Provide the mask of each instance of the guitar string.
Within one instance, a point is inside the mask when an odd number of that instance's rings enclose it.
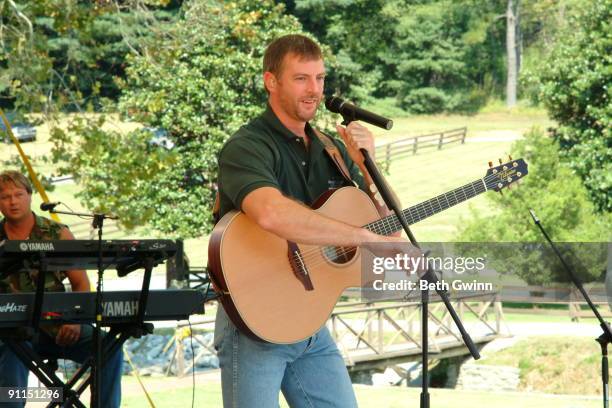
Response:
[[[448,196],[452,193],[455,197],[456,205],[485,191],[480,184],[482,180],[495,178],[495,174],[472,182],[441,195],[414,206],[414,210],[409,208],[401,212],[406,219],[408,213],[411,217],[412,224],[420,220],[436,213],[437,212],[430,203],[429,207],[426,205],[435,199],[438,203],[439,210],[451,208],[440,205],[439,197],[445,197],[448,203]],[[332,250],[336,253],[336,259],[354,251],[356,247],[325,246],[310,249],[300,254],[293,254],[293,260],[296,261],[306,262],[322,249],[324,252],[326,248]],[[394,214],[365,225],[367,227],[376,224],[381,224],[382,228],[371,230],[374,232],[386,235],[401,230],[401,225]],[[309,267],[314,267],[321,263],[325,263],[325,258],[323,261],[310,263]],[[466,191],[470,186],[474,191],[468,195]],[[462,193],[464,197],[457,198],[457,193]],[[343,248],[340,252],[335,248]],[[479,187],[477,191],[476,185]]]
[[[409,224],[413,224],[438,212],[451,207],[476,196],[490,189],[486,187],[488,181],[492,181],[499,176],[492,174],[469,183],[443,194],[437,196],[402,211],[402,214]],[[292,257],[294,262],[308,262],[309,269],[328,262],[325,258],[321,259],[318,255],[319,252],[328,250],[335,252],[334,260],[338,260],[342,257],[355,251],[355,246],[328,246],[319,246],[300,253],[295,251]],[[362,226],[373,232],[383,235],[387,235],[401,230],[402,228],[395,214],[393,214]],[[448,196],[453,193],[455,204],[445,206],[440,204],[439,198],[444,197],[449,205]],[[438,203],[438,210],[434,210],[432,203],[435,199]],[[466,190],[471,187],[473,192],[466,195]],[[376,225],[380,223],[381,227],[372,229],[368,228]],[[458,198],[457,193],[462,193],[463,197]],[[309,262],[311,259],[320,259],[317,261]],[[336,248],[341,248],[340,252]],[[482,180],[485,184],[481,185]]]
[[[402,211],[403,216],[410,219],[412,224],[437,212],[432,205],[426,205],[436,199],[438,203],[439,210],[450,208],[452,205],[447,206],[441,205],[438,196],[425,202]],[[485,191],[480,185],[481,179],[480,179],[441,195],[448,199],[447,196],[452,193],[455,197],[455,205],[475,196]],[[366,228],[380,223],[382,228],[373,228],[371,232],[379,233],[386,235],[401,230],[401,225],[395,215],[391,215],[365,225]],[[298,261],[298,256],[301,261],[307,261],[312,258],[310,255],[317,253],[323,248],[333,249],[338,257],[354,251],[355,247],[325,246],[310,249],[298,255],[294,255],[294,261]],[[466,194],[466,189],[470,187],[474,190],[473,195]],[[463,193],[463,197],[457,198],[457,193]],[[343,248],[343,251],[338,251],[333,248]],[[476,190],[475,185],[480,186],[479,190]],[[317,263],[312,264],[314,267]]]
[[[294,253],[292,257],[294,262],[308,262],[309,269],[328,262],[325,258],[320,259],[317,254],[321,251],[332,251],[334,254],[332,261],[338,260],[342,257],[355,251],[357,247],[351,246],[319,246],[301,253]],[[373,229],[373,232],[383,235],[388,235],[402,229],[397,219],[394,215],[389,218],[386,217],[365,226],[366,227],[372,224],[382,223],[382,229]],[[409,223],[414,223],[428,216],[436,213],[436,210],[428,212],[426,208],[417,210],[417,217],[412,217]],[[463,192],[464,197],[458,200],[457,204],[487,190],[476,191],[472,185],[472,187],[475,191],[475,195],[469,195]],[[310,260],[319,258],[319,261],[310,262]],[[393,219],[394,224],[390,225],[390,219]],[[405,212],[403,212],[404,218],[408,218]],[[389,223],[387,227],[384,223]],[[440,209],[444,208],[440,206]]]

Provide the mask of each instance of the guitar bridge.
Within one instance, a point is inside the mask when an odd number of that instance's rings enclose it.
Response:
[[[309,273],[302,256],[299,248],[295,242],[288,241],[288,259],[294,274],[296,277],[302,284],[307,291],[312,291],[314,289]]]

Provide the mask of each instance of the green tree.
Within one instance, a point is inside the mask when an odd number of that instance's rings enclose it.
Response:
[[[398,15],[397,2],[380,0],[345,0],[339,1],[298,0],[286,2],[289,13],[295,15],[303,25],[305,30],[311,33],[330,48],[339,61],[325,81],[328,89],[360,101],[368,100],[372,96],[384,96],[381,92],[381,83],[387,75],[384,65],[380,64],[380,53],[386,51],[394,33],[394,25],[397,21]]]
[[[368,102],[369,98],[393,98],[399,106],[414,112],[462,111],[473,112],[483,105],[489,97],[507,97],[508,105],[512,107],[525,89],[533,95],[534,84],[531,77],[534,66],[541,65],[547,50],[556,40],[557,34],[567,18],[581,6],[581,0],[495,0],[491,1],[469,0],[296,0],[282,2],[287,4],[289,12],[297,16],[305,29],[330,46],[342,63],[332,75],[332,89],[361,102]],[[528,58],[526,62],[530,71],[524,80],[521,71],[525,54]]]
[[[126,5],[119,1],[85,2],[74,0],[25,0],[17,2],[9,0],[0,2],[0,105],[27,113],[34,112],[52,113],[67,110],[98,109],[103,98],[118,99],[119,92],[114,78],[124,76],[125,56],[130,52],[138,52],[150,37],[150,24],[152,20],[159,22],[173,19],[178,5],[163,0],[130,2]]]
[[[289,11],[298,17],[306,29],[331,47],[341,63],[333,74],[331,83],[333,90],[362,102],[372,98],[394,97],[398,105],[415,113],[436,112],[447,110],[474,110],[484,103],[490,89],[482,89],[487,84],[500,88],[489,78],[503,76],[503,30],[483,21],[490,18],[488,11],[490,7],[474,0],[455,1],[445,0],[394,0],[390,1],[372,0],[349,0],[337,1],[298,0],[289,3]]]
[[[81,197],[88,206],[117,213],[126,225],[141,225],[147,222],[158,231],[182,237],[200,236],[210,231],[211,211],[215,190],[218,150],[229,136],[263,109],[266,97],[261,78],[261,61],[266,45],[275,37],[290,32],[300,32],[300,26],[295,18],[285,15],[284,8],[269,1],[258,2],[240,0],[236,1],[185,2],[179,20],[156,33],[155,44],[128,58],[127,78],[119,84],[124,91],[119,104],[120,111],[129,118],[150,126],[164,128],[175,145],[170,151],[150,146],[151,133],[143,130],[124,135],[104,130],[103,123],[80,121],[67,134],[58,130],[55,135],[57,160],[65,160],[68,164],[66,171],[72,172],[83,187]]]
[[[548,233],[555,241],[566,242],[607,242],[611,237],[612,217],[597,214],[582,182],[560,158],[558,144],[551,138],[544,136],[541,131],[536,129],[527,134],[524,139],[516,143],[512,150],[515,156],[524,158],[529,167],[529,173],[519,187],[510,191],[503,195],[489,195],[488,199],[493,201],[496,212],[493,216],[482,217],[475,211],[460,230],[456,241],[473,242],[503,242],[530,243],[543,242],[542,236],[534,225],[528,210],[532,207],[544,224]],[[519,254],[506,253],[505,264],[507,272],[515,273],[530,284],[545,284],[564,276],[561,268],[548,268],[545,262],[540,261],[538,251],[524,251]],[[595,256],[592,264],[588,265],[582,277],[589,280],[597,278],[601,272]],[[557,275],[551,274],[551,270],[558,271]]]
[[[555,134],[563,152],[562,156],[568,160],[572,167],[583,180],[591,198],[599,210],[608,212],[612,210],[612,131],[612,77],[611,73],[612,51],[612,41],[610,25],[612,18],[612,0],[589,0],[581,3],[581,10],[568,18],[567,28],[563,32],[545,67],[541,70],[540,77],[542,98],[550,114],[559,124]]]
[[[451,100],[451,96],[464,86],[466,81],[466,65],[463,58],[466,51],[461,39],[459,25],[451,22],[453,8],[449,2],[430,2],[423,4],[413,4],[406,9],[407,13],[401,16],[396,30],[397,36],[384,60],[395,69],[394,79],[387,81],[388,86],[395,89],[400,106],[414,113],[433,113],[448,110],[453,110],[455,102]]]

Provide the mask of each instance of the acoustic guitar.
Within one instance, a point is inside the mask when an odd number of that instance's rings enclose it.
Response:
[[[216,290],[222,294],[221,301],[232,322],[245,334],[255,339],[281,344],[293,343],[310,337],[326,322],[342,292],[349,287],[359,287],[361,278],[360,249],[299,244],[288,241],[262,229],[242,212],[233,211],[226,214],[216,225],[209,241],[209,268]],[[485,176],[463,186],[403,210],[402,215],[409,224],[413,224],[487,191],[500,191],[528,174],[527,164],[521,158],[488,169]],[[389,235],[403,229],[395,215],[381,218],[367,194],[355,187],[343,187],[326,193],[320,197],[312,208],[325,216],[384,235]]]

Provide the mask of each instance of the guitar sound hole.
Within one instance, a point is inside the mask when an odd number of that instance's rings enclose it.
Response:
[[[347,263],[353,259],[356,253],[356,247],[338,247],[328,246],[323,248],[323,253],[326,259],[333,263],[339,264],[343,264]]]

